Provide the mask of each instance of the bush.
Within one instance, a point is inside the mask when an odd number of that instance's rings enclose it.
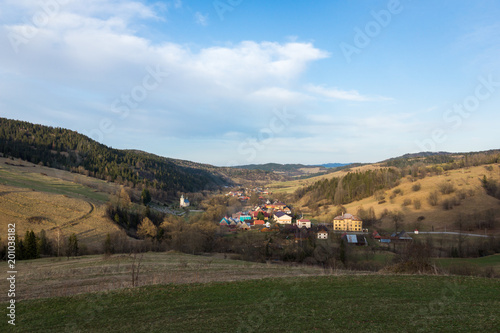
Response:
[[[402,206],[403,204],[403,206],[407,206],[411,205],[412,201],[413,200],[406,198],[408,199],[404,199]]]
[[[397,188],[393,190],[393,195],[403,195],[403,191],[399,188]]]
[[[466,191],[462,189],[463,190],[459,190],[456,195],[457,195],[457,198],[461,200],[462,200],[466,199],[467,195],[467,192]]]
[[[456,197],[452,198],[446,199],[442,202],[443,208],[443,209],[448,210],[452,209],[455,206],[457,206],[461,204],[461,200]]]
[[[415,192],[419,191],[421,188],[421,184],[419,183],[417,183],[412,186],[412,190]]]
[[[428,199],[427,199],[429,204],[432,206],[436,206],[439,202],[439,195],[437,191],[436,191],[429,193]]]
[[[420,199],[414,199],[413,202],[414,208],[418,210],[419,209],[421,208],[421,203]]]
[[[455,188],[453,184],[449,182],[444,182],[440,184],[439,185],[439,191],[443,194],[450,194],[454,192],[455,190]]]

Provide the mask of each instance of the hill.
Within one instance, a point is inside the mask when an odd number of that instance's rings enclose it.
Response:
[[[125,238],[125,232],[107,217],[105,204],[109,198],[109,194],[119,191],[119,185],[89,177],[22,161],[0,158],[0,235],[6,235],[8,223],[16,223],[16,233],[22,238],[27,230],[32,230],[38,234],[42,229],[46,231],[47,237],[54,241],[60,238],[60,249],[64,248],[64,241],[74,232],[77,236],[81,245],[92,251],[96,249],[100,250],[107,234],[122,234]]]
[[[311,184],[305,184],[296,188],[288,186],[283,189],[289,191],[294,190],[295,207],[318,221],[331,222],[334,216],[340,213],[338,204],[342,204],[346,211],[358,215],[368,222],[365,227],[389,230],[393,230],[395,226],[393,216],[396,212],[403,218],[399,223],[399,229],[429,231],[452,231],[467,230],[481,232],[496,233],[500,231],[500,199],[487,193],[483,182],[485,178],[496,184],[500,183],[500,163],[455,169],[436,174],[429,174],[424,177],[400,176],[392,179],[392,183],[383,184],[380,188],[370,187],[366,184],[376,185],[369,176],[361,171],[350,175],[359,175],[348,182],[345,174],[336,173],[337,178],[332,178],[335,174]],[[344,196],[345,201],[335,202],[335,194],[339,193],[339,186],[333,194],[331,184],[338,183],[337,179],[345,179],[349,190],[341,192],[345,194],[356,193],[357,197]],[[375,170],[384,170],[379,165]],[[364,174],[364,181],[358,182]],[[357,189],[361,192],[348,192]],[[374,225],[369,220],[377,221]]]
[[[241,169],[254,170],[260,170],[274,173],[285,176],[287,178],[294,178],[304,176],[308,176],[312,174],[323,174],[328,172],[328,168],[321,166],[311,166],[300,164],[286,164],[270,163],[265,164],[252,164],[248,165],[236,166],[235,168]]]
[[[177,192],[195,192],[205,190],[212,190],[242,183],[282,180],[281,176],[267,171],[217,167],[211,165],[182,160],[163,157],[137,150],[121,150],[108,147],[72,130],[38,125],[27,122],[0,118],[0,156],[17,158],[37,164],[81,174],[133,187],[139,184],[162,191],[170,198],[177,198]]]

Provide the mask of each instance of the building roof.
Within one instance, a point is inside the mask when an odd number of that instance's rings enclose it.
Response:
[[[354,215],[347,213],[345,213],[345,214],[337,216],[333,219],[336,220],[351,219],[357,221],[363,221],[360,218]]]
[[[274,215],[279,218],[285,215],[288,215],[286,213],[282,212],[276,212]]]
[[[297,222],[312,222],[310,220],[306,219],[301,219],[297,220]]]

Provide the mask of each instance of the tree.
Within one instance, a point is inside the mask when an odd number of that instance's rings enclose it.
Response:
[[[157,228],[153,223],[148,217],[145,217],[140,224],[137,229],[137,235],[142,238],[150,237],[154,239],[157,235],[157,231],[158,232]]]
[[[141,194],[141,202],[145,205],[149,205],[147,204],[151,202],[151,196],[150,191],[146,188],[144,188]]]
[[[391,213],[391,217],[394,223],[395,227],[395,232],[399,231],[398,230],[398,227],[400,223],[404,221],[404,214],[400,211],[396,211],[398,212],[393,212]]]
[[[260,211],[257,216],[257,219],[260,220],[264,220],[265,218],[265,216],[263,212],[261,211]]]
[[[106,255],[110,255],[114,253],[114,247],[111,238],[110,234],[108,233],[104,242],[104,252]]]
[[[52,245],[51,241],[47,238],[46,233],[44,229],[42,229],[38,237],[38,244],[39,254],[42,255],[52,255]]]
[[[33,230],[29,231],[26,231],[24,242],[24,250],[25,256],[24,254],[25,259],[34,259],[38,258],[38,253],[37,240],[36,236],[33,231]]]
[[[78,246],[78,241],[77,237],[75,233],[73,233],[69,236],[68,240],[67,249],[66,249],[68,259],[71,256],[78,256],[79,247]]]

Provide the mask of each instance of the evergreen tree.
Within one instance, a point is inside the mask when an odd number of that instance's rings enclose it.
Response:
[[[148,189],[146,188],[144,188],[141,194],[141,200],[144,205],[148,205],[149,202],[151,202],[151,195]]]
[[[31,231],[26,231],[24,242],[24,258],[27,259],[34,259],[38,258],[38,254],[37,239],[35,234],[32,229]]]
[[[75,233],[72,233],[69,237],[67,247],[67,254],[68,258],[71,256],[78,256],[78,252],[79,250],[78,245],[78,241],[77,237]]]

